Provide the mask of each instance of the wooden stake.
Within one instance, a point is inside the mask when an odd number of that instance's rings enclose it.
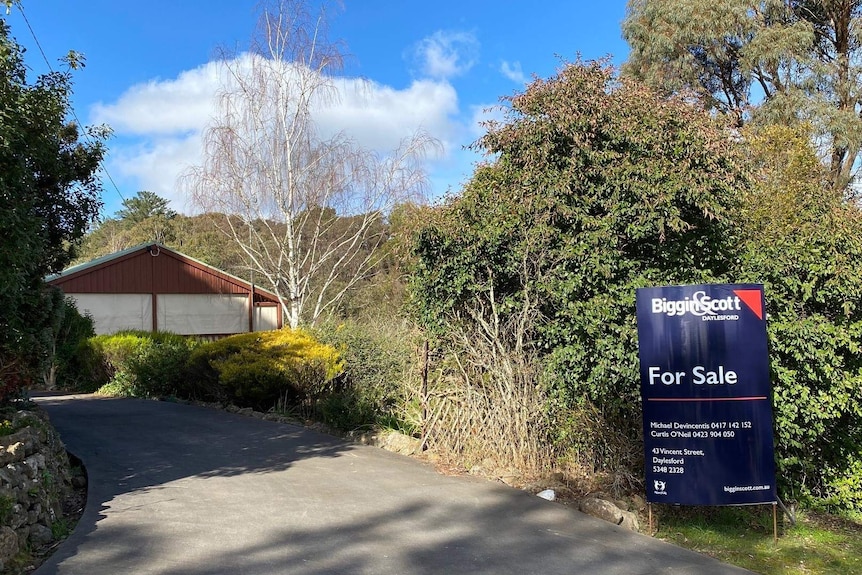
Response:
[[[778,534],[777,511],[777,502],[773,502],[773,517],[774,537],[774,541],[777,545],[778,539]]]
[[[422,427],[423,437],[425,437],[427,433],[428,417],[428,383],[429,361],[429,342],[426,338],[424,342],[422,352],[422,399]]]
[[[648,502],[649,532],[650,536],[654,535],[653,526],[653,517],[652,506],[651,501],[649,504]]]

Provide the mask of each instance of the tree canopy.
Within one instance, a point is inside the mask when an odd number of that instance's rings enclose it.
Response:
[[[415,248],[418,261],[412,292],[419,317],[428,325],[445,330],[446,323],[494,297],[502,310],[520,310],[525,299],[532,300],[540,315],[535,342],[546,353],[549,381],[560,407],[566,409],[586,398],[617,414],[626,425],[636,425],[637,372],[636,339],[633,310],[634,288],[655,284],[696,283],[724,277],[728,270],[735,231],[730,214],[736,200],[736,189],[747,186],[745,166],[720,123],[679,99],[663,99],[640,83],[619,80],[612,68],[597,62],[566,64],[554,78],[534,81],[525,91],[505,100],[509,105],[504,122],[491,124],[478,145],[490,158],[478,168],[461,195],[451,200],[419,234]]]
[[[862,144],[862,88],[857,80],[862,62],[862,46],[857,33],[862,15],[862,3],[858,0],[718,0],[707,4],[693,0],[630,0],[622,33],[631,46],[630,57],[624,68],[625,72],[667,93],[687,91],[696,95],[706,107],[729,115],[738,126],[752,119],[768,123],[807,122],[824,145],[824,162],[829,168],[833,189],[844,190],[852,180]]]
[[[116,218],[130,224],[138,224],[149,218],[160,217],[169,220],[174,218],[177,214],[174,210],[170,208],[168,200],[152,192],[144,190],[138,192],[135,196],[122,201],[123,208],[117,211]]]
[[[506,115],[500,123],[491,122],[476,146],[488,154],[462,192],[426,218],[414,239],[415,270],[411,286],[412,309],[423,324],[445,336],[457,324],[488,322],[488,308],[501,323],[531,315],[526,339],[541,362],[553,439],[571,449],[593,453],[598,469],[629,470],[628,478],[639,476],[640,400],[634,289],[658,285],[741,282],[765,284],[777,428],[776,447],[781,489],[794,498],[816,497],[832,505],[862,509],[862,281],[862,220],[858,206],[833,191],[831,173],[820,161],[806,124],[739,126],[698,106],[698,101],[651,88],[596,61],[565,65],[555,77],[535,80],[524,92],[505,99]]]
[[[746,143],[752,158],[757,184],[740,192],[743,205],[738,215],[743,233],[739,249],[739,280],[764,283],[766,292],[778,454],[782,482],[793,498],[802,499],[814,495],[837,507],[862,509],[862,325],[862,211],[859,206],[829,192],[829,172],[821,165],[812,146],[810,132],[801,127],[771,126],[746,130]]]
[[[103,155],[104,129],[86,129],[69,120],[72,81],[71,70],[40,75],[32,84],[28,82],[21,47],[11,38],[8,24],[0,19],[0,205],[0,310],[0,379],[7,390],[21,384],[27,376],[27,368],[34,360],[32,353],[51,312],[43,280],[47,274],[60,271],[71,259],[73,242],[82,236],[100,209],[100,185],[95,175]]]

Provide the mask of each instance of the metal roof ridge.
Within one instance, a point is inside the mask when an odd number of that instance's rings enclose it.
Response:
[[[48,282],[106,263],[137,251],[143,248],[153,245],[161,245],[154,242],[147,242],[126,248],[122,250],[101,256],[92,260],[69,267],[58,273],[47,276],[43,279]]]

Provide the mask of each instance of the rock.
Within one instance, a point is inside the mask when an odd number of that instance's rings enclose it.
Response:
[[[254,410],[251,408],[239,408],[237,412],[239,414],[245,416],[250,416],[253,414]]]
[[[21,461],[24,457],[24,444],[21,442],[17,442],[7,446],[0,445],[0,466],[4,466],[10,463]]]
[[[580,501],[579,508],[584,513],[615,524],[632,531],[639,531],[639,522],[636,514],[631,512],[622,510],[616,505],[610,501],[596,497],[588,497]]]
[[[27,524],[28,520],[28,516],[24,508],[20,503],[17,503],[12,506],[11,517],[9,521],[9,525],[16,530]]]
[[[522,483],[522,479],[521,475],[516,472],[510,471],[500,476],[500,481],[508,486],[517,488]]]
[[[32,525],[30,532],[30,541],[32,545],[38,548],[48,545],[54,541],[54,538],[51,529],[40,523]]]
[[[635,513],[628,511],[623,511],[622,513],[623,517],[620,526],[629,530],[637,532],[640,530],[639,521],[637,516]]]
[[[619,525],[623,519],[623,512],[615,505],[609,501],[594,497],[588,497],[580,501],[579,507],[580,511],[597,518]]]
[[[77,489],[81,489],[87,486],[87,476],[80,474],[72,477],[71,482],[73,488]]]
[[[0,438],[0,446],[5,447],[7,451],[15,451],[17,459],[15,460],[20,460],[36,451],[35,445],[36,443],[32,429],[28,426],[9,435]]]
[[[0,562],[4,565],[19,552],[19,543],[17,535],[11,527],[5,526],[0,527]]]
[[[32,479],[37,479],[39,476],[39,472],[46,467],[46,463],[45,456],[39,452],[26,458],[24,462],[26,469],[25,473]]]
[[[42,514],[42,505],[38,502],[33,504],[31,508],[28,512],[28,524],[36,524],[39,520]]]
[[[49,525],[61,514],[63,499],[71,488],[72,475],[68,457],[63,444],[44,412],[36,410],[31,412],[20,411],[8,418],[9,424],[16,432],[0,438],[0,503],[8,513],[0,538],[0,563],[8,563],[8,557],[4,558],[3,551],[16,554],[23,549],[43,546],[54,541]]]
[[[413,455],[419,453],[421,449],[421,440],[398,432],[392,432],[387,434],[383,441],[382,447],[388,450],[404,455]]]

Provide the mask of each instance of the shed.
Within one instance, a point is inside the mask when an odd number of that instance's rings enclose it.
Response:
[[[160,244],[149,243],[126,249],[68,269],[59,274],[47,278],[48,283],[58,287],[75,301],[80,312],[93,316],[96,334],[109,334],[126,329],[150,331],[165,331],[183,335],[218,336],[280,328],[283,324],[281,307],[277,296],[248,282]]]

